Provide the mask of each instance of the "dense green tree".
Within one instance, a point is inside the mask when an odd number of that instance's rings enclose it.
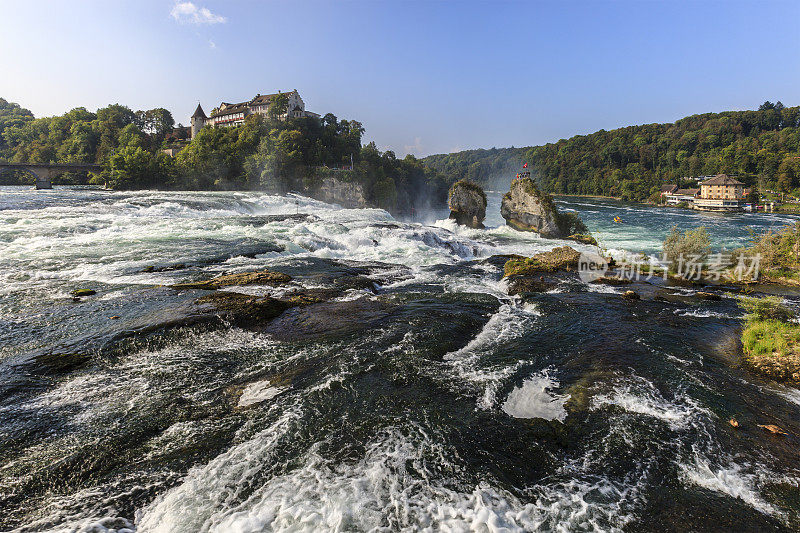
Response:
[[[525,160],[543,189],[551,193],[618,196],[632,200],[645,200],[664,183],[675,183],[681,186],[690,186],[698,176],[722,173],[734,175],[749,185],[761,182],[768,188],[776,188],[789,192],[800,192],[800,107],[786,107],[780,103],[764,102],[757,111],[740,111],[695,115],[681,119],[672,124],[648,124],[578,136],[537,147],[478,150],[430,156],[423,160],[425,164],[444,174],[449,182],[467,179],[492,186],[499,178],[504,188]]]
[[[135,111],[116,103],[92,113],[83,108],[77,108],[61,116],[36,119],[17,105],[0,100],[0,120],[5,116],[1,156],[14,161],[39,163],[94,162],[104,166],[104,180],[109,187],[120,189],[156,188],[187,189],[266,189],[279,191],[312,190],[329,177],[360,183],[368,202],[395,212],[407,212],[430,205],[444,205],[448,184],[444,177],[412,156],[399,160],[393,152],[380,152],[372,142],[362,148],[363,126],[359,121],[339,119],[331,113],[321,118],[287,116],[288,95],[279,95],[272,99],[267,115],[249,115],[242,126],[231,128],[204,127],[173,159],[160,151],[164,144],[176,142],[171,114],[163,108]],[[72,181],[88,180],[87,175],[62,178]]]

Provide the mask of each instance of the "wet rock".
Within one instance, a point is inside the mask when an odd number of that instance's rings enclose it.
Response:
[[[565,238],[583,244],[597,246],[598,244],[595,238],[589,234],[573,234]]]
[[[721,301],[722,297],[718,294],[707,292],[700,291],[695,293],[695,296],[703,300],[712,301]]]
[[[289,309],[278,318],[272,321],[263,331],[270,334],[278,340],[291,341],[306,340],[334,334],[342,334],[369,328],[377,321],[388,316],[392,306],[384,302],[370,298],[361,298],[356,300],[327,302]]]
[[[779,427],[773,424],[762,425],[760,424],[757,426],[770,433],[778,435],[788,436],[788,433],[783,430]]]
[[[602,276],[598,278],[590,281],[590,283],[594,283],[599,284],[613,286],[627,285],[633,282],[631,279],[623,277],[611,276]]]
[[[223,287],[232,286],[259,285],[281,285],[291,281],[292,278],[286,274],[269,270],[260,270],[262,271],[235,273],[219,276],[210,280],[201,282],[191,282],[172,285],[173,289],[196,289],[215,290]]]
[[[264,325],[292,306],[301,304],[299,300],[293,302],[281,300],[267,296],[259,297],[237,293],[227,292],[216,292],[196,300],[200,304],[209,304],[221,316],[234,325],[242,327],[250,327]]]
[[[800,384],[800,354],[794,353],[789,353],[784,355],[775,352],[766,354],[758,354],[746,353],[745,363],[754,371],[777,381],[787,383]]]
[[[485,218],[487,201],[486,196],[482,188],[473,182],[466,180],[460,180],[452,185],[448,194],[448,205],[451,212],[449,218],[455,220],[458,224],[480,229],[484,228],[483,221]]]
[[[506,263],[511,260],[518,260],[525,259],[525,256],[520,255],[516,254],[496,254],[480,261],[480,263],[484,264],[488,264],[492,265],[496,267],[503,268]]]
[[[638,300],[640,299],[640,295],[634,291],[630,290],[628,290],[623,293],[623,298],[630,300]]]
[[[531,258],[513,259],[506,262],[504,266],[504,273],[505,277],[517,275],[528,275],[541,272],[554,272],[560,270],[565,270],[570,271],[577,270],[580,256],[579,252],[568,246],[562,246],[549,251],[537,254]]]
[[[509,280],[508,295],[514,295],[526,293],[537,293],[546,292],[555,289],[559,285],[558,280],[552,277],[536,276],[514,276]]]
[[[81,288],[83,289],[76,289],[70,292],[73,297],[79,298],[81,297],[94,295],[96,294],[96,290]]]
[[[143,273],[164,272],[182,270],[187,268],[186,264],[182,263],[176,263],[178,264],[157,267],[159,266],[150,265],[144,268],[139,272]]]

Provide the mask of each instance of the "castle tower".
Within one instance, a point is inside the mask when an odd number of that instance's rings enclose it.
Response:
[[[191,117],[191,138],[193,139],[206,123],[207,117],[204,112],[199,102],[198,105],[194,113]]]

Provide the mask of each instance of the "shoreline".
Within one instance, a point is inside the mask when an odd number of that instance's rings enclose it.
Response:
[[[560,194],[552,193],[551,196],[556,197],[584,198],[591,198],[610,199],[622,201],[621,197],[608,196],[600,195],[593,195],[571,194]],[[636,202],[630,203],[640,203],[642,202]]]

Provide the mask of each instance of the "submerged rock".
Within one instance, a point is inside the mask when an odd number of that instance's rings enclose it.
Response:
[[[557,275],[535,276],[523,275],[525,276],[514,276],[510,279],[508,289],[508,295],[514,295],[526,293],[539,293],[546,292],[558,288],[560,279]]]
[[[161,266],[157,266],[151,265],[147,266],[140,271],[142,273],[156,273],[187,269],[186,263],[178,263],[173,265]]]
[[[292,278],[286,274],[279,272],[268,270],[260,270],[262,271],[246,272],[224,275],[202,282],[191,282],[172,285],[173,289],[196,289],[215,290],[223,287],[232,286],[257,285],[280,285],[289,282]]]
[[[449,218],[455,220],[458,224],[480,229],[484,228],[483,221],[485,219],[487,202],[486,196],[482,188],[473,182],[466,180],[460,180],[452,185],[448,194],[448,205],[451,212]]]
[[[588,234],[588,230],[579,217],[573,213],[559,213],[551,196],[540,191],[531,178],[517,178],[512,181],[510,191],[503,196],[501,207],[501,215],[509,225],[520,231],[530,231],[535,232],[546,238],[571,238],[582,243],[596,244],[593,238]]]
[[[264,331],[270,334],[277,339],[287,341],[305,340],[333,334],[341,334],[368,328],[377,321],[387,316],[393,307],[382,301],[369,298],[362,298],[354,300],[323,302],[315,304],[291,309],[269,324]]]

